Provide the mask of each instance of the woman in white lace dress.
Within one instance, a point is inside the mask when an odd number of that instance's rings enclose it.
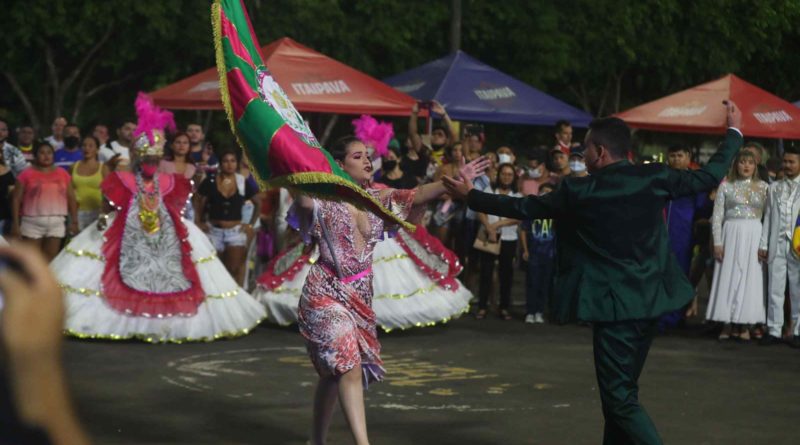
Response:
[[[758,178],[754,155],[746,150],[737,154],[726,180],[717,191],[712,220],[712,230],[714,245],[714,255],[717,262],[714,273],[706,319],[724,323],[720,339],[736,338],[746,341],[750,339],[748,325],[765,322],[764,270],[758,259],[757,253],[762,227],[761,220],[766,200],[767,184]]]

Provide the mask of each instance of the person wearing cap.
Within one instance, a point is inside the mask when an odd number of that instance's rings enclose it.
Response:
[[[584,177],[589,175],[586,166],[584,156],[584,152],[585,148],[582,146],[576,146],[571,149],[568,160],[569,162],[570,173],[570,177]]]
[[[548,168],[551,172],[551,175],[556,177],[558,182],[571,175],[571,171],[569,163],[569,150],[565,150],[559,147],[551,149],[548,155]]]
[[[661,164],[635,165],[626,159],[631,147],[631,131],[622,119],[613,117],[593,120],[586,135],[584,156],[591,176],[583,178],[565,178],[556,190],[546,195],[517,198],[486,193],[473,189],[471,182],[447,177],[443,178],[445,186],[454,197],[466,198],[469,207],[477,211],[515,219],[553,218],[557,240],[556,297],[550,316],[558,321],[582,320],[592,324],[595,369],[605,422],[603,444],[663,444],[652,420],[640,403],[638,381],[655,334],[659,317],[683,307],[693,298],[694,290],[670,250],[663,212],[668,199],[706,192],[719,184],[743,142],[741,131],[742,114],[731,100],[726,105],[728,128],[725,141],[701,170],[676,170]]]

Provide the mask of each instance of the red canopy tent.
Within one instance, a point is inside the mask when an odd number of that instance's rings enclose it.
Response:
[[[746,136],[791,139],[800,139],[800,108],[751,84],[732,74],[729,74],[717,80],[688,89],[616,114],[632,127],[666,132],[707,133],[715,134],[724,133],[726,126],[726,115],[722,100],[733,100],[742,111],[743,118],[741,130]]]
[[[342,114],[366,114],[408,116],[416,100],[368,75],[298,43],[290,38],[282,38],[262,47],[260,51],[268,68],[299,111]],[[174,109],[222,109],[217,69],[211,68],[160,89],[151,93],[155,103],[162,107]]]

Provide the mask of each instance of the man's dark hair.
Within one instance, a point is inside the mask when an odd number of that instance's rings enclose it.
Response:
[[[121,128],[127,124],[128,123],[132,123],[135,127],[136,123],[136,120],[132,119],[127,119],[127,118],[121,120],[117,122],[116,126],[114,127],[116,131],[117,130]]]
[[[784,155],[787,154],[791,154],[800,156],[800,148],[791,145],[784,147]]]
[[[623,120],[615,117],[607,117],[593,120],[589,125],[589,140],[596,146],[602,145],[608,150],[613,158],[620,159],[626,158],[631,149],[631,135],[630,130]]]
[[[687,152],[685,153],[691,154],[690,150],[687,146],[683,145],[673,145],[669,147],[668,148],[668,153],[672,153],[680,151]]]
[[[563,128],[567,127],[571,127],[571,123],[569,121],[565,120],[560,120],[556,122],[555,127],[555,133],[559,133]]]

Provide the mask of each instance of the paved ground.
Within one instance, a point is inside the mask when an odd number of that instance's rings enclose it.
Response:
[[[600,444],[602,418],[594,379],[589,328],[576,326],[528,325],[491,318],[480,322],[468,316],[444,326],[382,335],[388,381],[372,386],[366,395],[371,441],[375,444]],[[79,411],[99,444],[304,444],[307,438],[315,373],[305,356],[300,335],[292,329],[262,327],[246,338],[206,344],[156,345],[129,343],[69,341],[66,348],[68,366]],[[657,338],[641,380],[641,396],[667,444],[797,444],[796,426],[800,415],[800,352],[784,346],[764,347],[749,344],[719,343],[696,327],[686,332]],[[337,412],[331,435],[331,444],[351,443],[341,414]]]

